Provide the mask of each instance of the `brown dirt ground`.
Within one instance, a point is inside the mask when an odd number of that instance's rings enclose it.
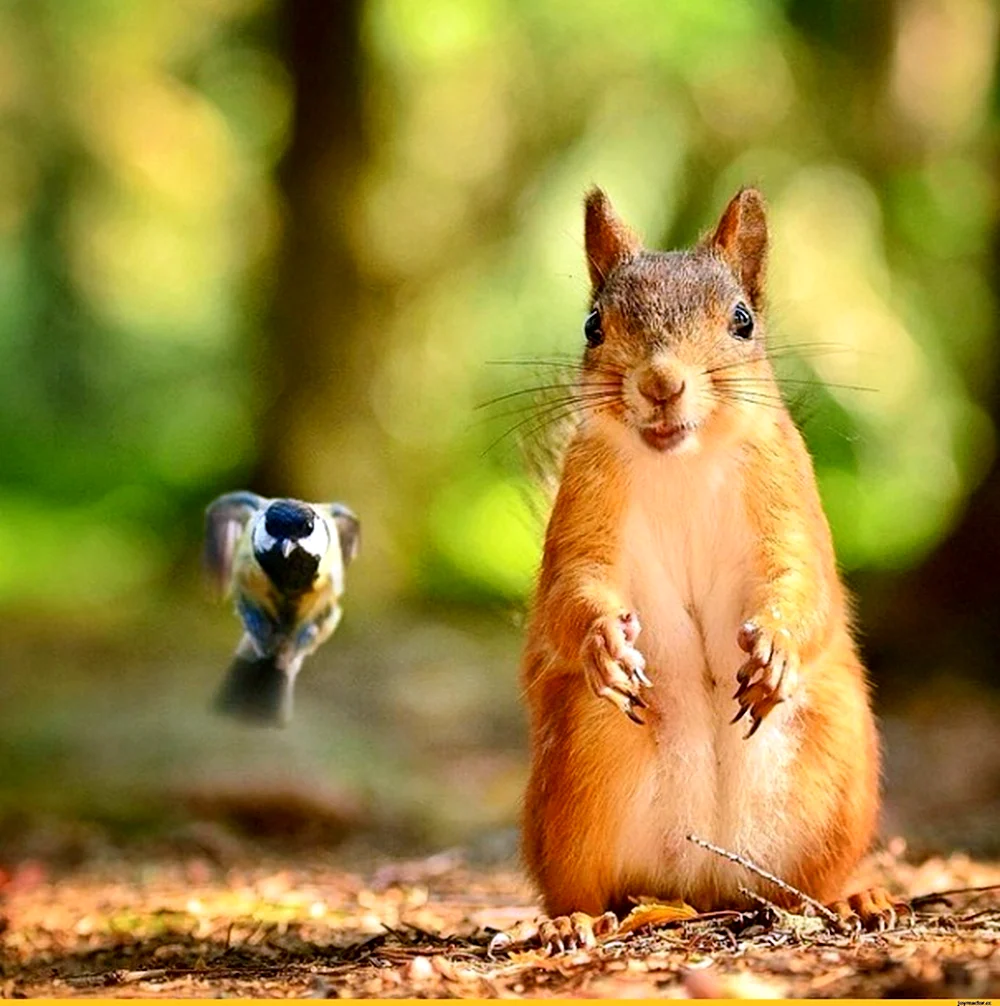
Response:
[[[979,998],[1000,994],[1000,890],[958,894],[939,901],[918,900],[915,919],[890,932],[849,937],[825,930],[819,921],[766,910],[712,919],[694,919],[608,941],[596,949],[550,956],[530,949],[488,958],[490,932],[537,914],[530,890],[515,869],[475,869],[460,854],[446,853],[420,861],[391,863],[351,873],[314,854],[298,862],[262,861],[240,866],[214,864],[207,859],[91,864],[58,874],[35,861],[0,874],[0,991],[4,996],[257,997],[675,996],[824,997],[921,996]],[[882,881],[905,896],[1000,883],[1000,864],[977,863],[959,855],[912,865],[891,851],[868,861],[860,883]]]

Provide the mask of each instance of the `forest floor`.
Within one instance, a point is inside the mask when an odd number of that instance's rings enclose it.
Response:
[[[820,920],[771,911],[693,918],[613,936],[596,948],[553,955],[531,948],[488,954],[492,933],[538,914],[531,892],[516,869],[472,866],[460,852],[447,852],[421,860],[384,862],[356,872],[316,853],[296,861],[256,859],[233,865],[207,857],[95,863],[51,870],[42,861],[27,861],[0,874],[0,994],[7,997],[407,997],[636,997],[873,997],[882,996],[980,998],[1000,995],[1000,889],[917,899],[915,917],[884,933],[849,936],[829,931]],[[961,855],[908,864],[901,841],[867,862],[859,883],[883,882],[907,897],[1000,883],[1000,864],[977,863]]]
[[[294,729],[261,732],[214,718],[208,709],[232,642],[229,613],[219,613],[218,638],[187,630],[197,619],[170,616],[165,623],[185,630],[109,644],[101,636],[67,640],[44,624],[24,639],[10,632],[0,641],[0,792],[0,997],[429,996],[930,996],[1000,999],[1000,890],[917,902],[917,916],[886,933],[850,937],[824,929],[819,921],[770,912],[688,919],[614,936],[593,950],[550,955],[528,948],[488,955],[492,933],[538,915],[537,901],[516,865],[516,811],[525,785],[527,738],[515,673],[520,636],[513,625],[412,616],[367,626],[352,621],[300,684]],[[1000,884],[999,700],[982,690],[938,681],[880,709],[886,756],[883,834],[906,834],[869,860],[854,886],[882,883],[901,897]],[[978,857],[930,855],[957,848],[975,850]]]

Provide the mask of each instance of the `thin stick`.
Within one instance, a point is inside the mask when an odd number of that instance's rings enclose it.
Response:
[[[1000,892],[1000,884],[975,887],[956,888],[939,892],[933,892],[910,899],[908,903],[912,906],[933,904],[938,901],[946,901],[948,897],[964,894],[979,894],[993,892]]]
[[[739,889],[740,893],[746,897],[779,914],[783,910],[773,902],[740,884]]]
[[[130,983],[155,980],[166,979],[171,969],[161,968],[160,969],[138,970],[111,972],[114,983]]]
[[[705,840],[693,834],[687,834],[687,839],[697,845],[737,864],[775,885],[780,889],[797,897],[813,908],[839,930],[843,928],[843,923],[839,916],[820,902],[772,874],[746,858],[736,853],[728,851]]]

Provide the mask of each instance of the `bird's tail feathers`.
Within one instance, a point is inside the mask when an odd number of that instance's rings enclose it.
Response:
[[[274,657],[262,657],[240,653],[233,660],[225,680],[215,698],[214,707],[217,712],[262,726],[286,726],[292,715],[294,674],[279,666]]]

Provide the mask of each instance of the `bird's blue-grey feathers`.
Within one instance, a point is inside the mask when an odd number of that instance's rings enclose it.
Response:
[[[281,639],[280,628],[268,612],[245,596],[239,596],[236,602],[237,611],[256,652],[262,656],[270,656],[275,650]]]

